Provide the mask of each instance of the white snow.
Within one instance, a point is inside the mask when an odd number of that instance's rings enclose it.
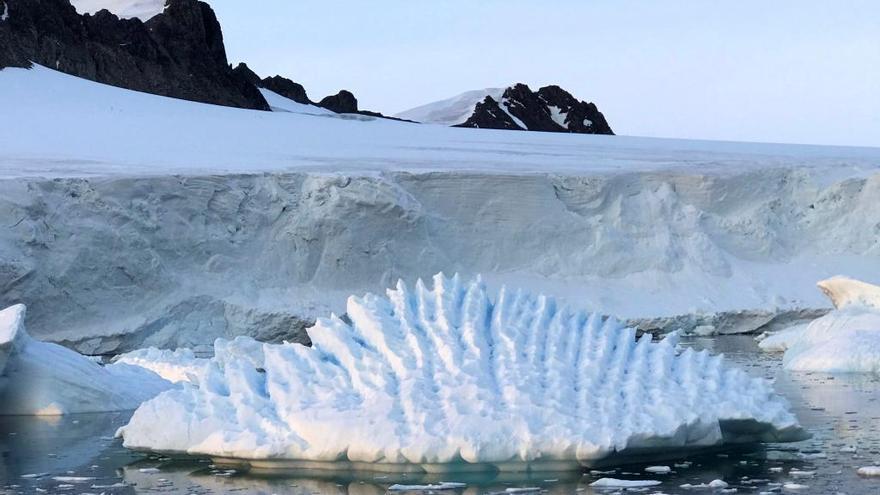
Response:
[[[487,95],[499,102],[506,88],[487,88],[485,89],[468,91],[451,98],[430,103],[395,114],[394,117],[430,124],[449,126],[463,123],[472,115],[476,104],[483,101]]]
[[[330,116],[339,116],[335,112],[313,105],[299,103],[269,90],[260,88],[260,91],[273,111],[278,112],[287,112],[307,115]]]
[[[103,9],[106,9],[121,18],[139,18],[145,21],[164,11],[165,5],[165,0],[69,0],[80,14],[88,13],[93,14]]]
[[[510,107],[512,104],[510,100],[506,98],[502,98],[502,99],[499,103],[499,107],[504,111],[506,115],[510,117],[515,123],[519,127],[524,130],[528,129],[524,122],[517,117],[510,111]]]
[[[591,487],[600,488],[632,488],[656,486],[661,484],[661,481],[651,480],[624,480],[612,478],[602,478],[590,484]]]
[[[588,309],[627,318],[662,318],[663,329],[712,327],[720,333],[758,328],[779,312],[828,306],[812,283],[840,272],[880,280],[875,227],[880,221],[880,149],[709,142],[447,128],[377,119],[365,122],[287,112],[259,112],[199,104],[123,90],[39,68],[0,70],[0,122],[15,122],[0,133],[0,226],[0,273],[13,273],[16,285],[5,301],[27,301],[33,317],[30,329],[39,339],[120,341],[115,336],[146,335],[140,345],[167,347],[210,346],[215,338],[255,333],[273,319],[281,329],[284,315],[309,319],[331,311],[342,312],[347,294],[380,290],[401,276],[413,279],[442,270],[484,274],[493,289],[505,282],[554,293]],[[721,322],[712,319],[721,312],[733,312]]]
[[[858,475],[868,477],[880,477],[880,466],[867,466],[858,468],[857,473]]]
[[[5,0],[3,3],[3,12],[1,16],[0,14],[0,22],[5,21],[9,19],[8,4]]]
[[[134,409],[142,402],[171,387],[170,383],[151,372],[135,367],[124,365],[114,365],[103,367],[85,357],[58,345],[36,341],[29,336],[24,328],[25,308],[22,304],[0,311],[0,415],[33,415],[48,416],[75,413],[113,411]]]
[[[838,308],[806,325],[800,325],[771,336],[760,343],[762,349],[770,351],[785,350],[783,361],[785,368],[791,370],[836,373],[880,373],[880,296],[880,287],[843,277],[835,277],[818,283],[823,292],[833,301]]]
[[[234,355],[222,345],[216,349],[211,368],[198,383],[169,391],[142,405],[120,433],[129,448],[252,460],[368,463],[389,466],[421,465],[426,471],[453,470],[472,464],[492,464],[503,470],[524,462],[542,470],[571,469],[632,451],[661,454],[669,449],[698,449],[730,442],[801,440],[802,432],[784,400],[775,395],[767,382],[726,366],[721,358],[688,349],[678,353],[675,334],[656,344],[649,336],[639,339],[613,319],[568,309],[551,298],[502,288],[493,301],[480,278],[468,282],[436,275],[432,290],[419,281],[412,290],[401,282],[385,296],[349,297],[347,312],[351,326],[334,316],[320,320],[308,331],[314,346],[264,344],[257,360],[251,352]]]
[[[563,128],[568,129],[568,125],[565,120],[568,114],[567,112],[563,112],[559,107],[552,105],[548,105],[552,120]]]

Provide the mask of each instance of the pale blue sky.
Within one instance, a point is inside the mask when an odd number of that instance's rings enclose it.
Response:
[[[598,105],[619,134],[690,138],[880,146],[880,0],[753,0],[589,1],[451,0],[430,2],[409,0],[345,1],[287,0],[210,0],[223,24],[230,61],[246,61],[263,76],[279,73],[304,84],[313,100],[347,87],[357,95],[363,108],[392,113],[472,89],[526,82],[534,88],[553,82]]]

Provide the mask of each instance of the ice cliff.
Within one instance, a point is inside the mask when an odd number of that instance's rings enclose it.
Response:
[[[171,387],[171,383],[151,372],[139,367],[124,365],[101,366],[90,359],[58,345],[36,341],[29,336],[24,328],[25,306],[19,305],[0,311],[0,415],[52,415],[127,410],[135,409],[142,402]]]
[[[118,353],[146,346],[210,348],[215,339],[247,335],[264,341],[308,341],[304,331],[319,315],[344,312],[348,294],[382,291],[400,277],[411,280],[438,272],[482,273],[492,290],[503,284],[534,287],[591,310],[618,316],[644,330],[762,331],[816,318],[831,308],[813,283],[838,273],[858,273],[866,279],[880,279],[880,150],[868,149],[687,141],[547,133],[514,133],[345,119],[292,112],[258,112],[195,103],[122,90],[36,67],[0,70],[0,109],[13,124],[0,134],[0,308],[23,302],[29,307],[28,328],[37,339],[60,342],[86,353]]]
[[[120,432],[128,448],[235,458],[255,465],[363,467],[370,463],[370,469],[445,471],[488,465],[500,469],[572,469],[637,455],[668,455],[675,452],[741,442],[796,440],[804,437],[785,400],[775,395],[769,383],[725,365],[722,357],[677,348],[675,334],[657,343],[621,326],[615,319],[570,309],[549,297],[504,289],[493,295],[479,278],[470,281],[436,275],[431,289],[419,281],[411,288],[401,282],[384,297],[369,294],[347,300],[348,323],[334,316],[320,320],[308,331],[314,346],[264,344],[260,353],[249,346],[219,346],[208,371],[195,380],[143,404]]]

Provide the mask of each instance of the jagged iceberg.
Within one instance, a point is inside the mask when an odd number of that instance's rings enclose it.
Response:
[[[35,340],[27,334],[24,324],[26,309],[24,305],[15,305],[0,312],[0,415],[54,415],[125,410],[134,409],[144,401],[171,387],[171,383],[145,369],[124,364],[107,366],[102,366],[82,355],[58,345]]]
[[[469,282],[437,275],[431,290],[419,280],[413,290],[401,282],[383,298],[372,294],[347,299],[347,321],[335,316],[320,320],[309,331],[313,348],[296,344],[262,345],[262,352],[220,345],[205,372],[143,404],[120,433],[127,448],[202,455],[264,467],[423,471],[432,472],[494,468],[504,470],[559,470],[623,460],[630,456],[672,456],[684,451],[741,442],[798,440],[806,436],[784,400],[776,395],[767,382],[725,365],[722,357],[678,348],[675,335],[658,342],[622,327],[615,319],[569,309],[550,298],[502,288],[493,302],[479,277]]]
[[[783,366],[789,370],[839,373],[880,373],[880,287],[845,277],[834,277],[817,284],[835,305],[835,310],[807,325],[798,326],[772,335],[760,343],[761,348],[768,351],[784,351]]]

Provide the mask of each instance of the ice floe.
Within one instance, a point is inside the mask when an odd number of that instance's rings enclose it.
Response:
[[[351,324],[335,316],[320,320],[308,331],[314,346],[262,344],[262,352],[237,352],[234,346],[218,345],[208,370],[194,383],[186,383],[143,404],[119,432],[128,448],[246,460],[253,466],[318,467],[328,463],[366,469],[452,471],[485,464],[498,469],[571,469],[633,454],[667,456],[683,451],[740,442],[798,440],[805,436],[784,399],[775,395],[769,383],[725,365],[722,357],[678,348],[675,335],[654,343],[649,335],[639,338],[612,318],[568,309],[551,298],[502,288],[493,300],[479,277],[469,282],[437,275],[431,290],[420,281],[411,289],[401,282],[383,298],[372,294],[348,298],[347,311]]]
[[[27,334],[24,323],[26,308],[21,304],[0,311],[0,415],[54,415],[135,409],[140,403],[171,387],[171,383],[142,368],[126,365],[101,366],[90,359],[59,345],[37,341]]]
[[[784,368],[791,370],[836,373],[880,373],[880,287],[844,277],[835,277],[818,283],[819,288],[829,297],[836,309],[806,325],[798,326],[769,336],[760,343],[761,348],[768,351],[786,351],[783,358]]]

